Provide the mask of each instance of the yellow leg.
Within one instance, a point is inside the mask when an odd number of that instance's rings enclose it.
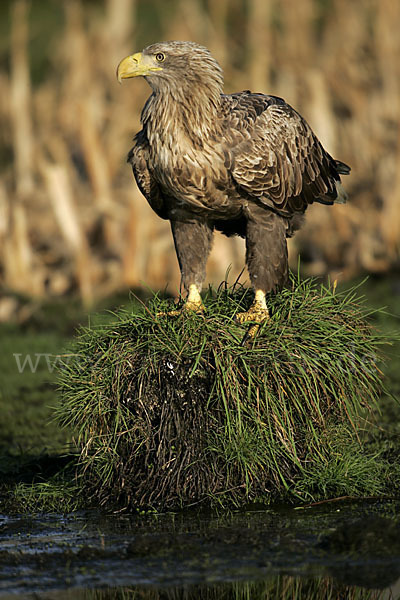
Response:
[[[192,311],[198,313],[203,313],[205,310],[200,294],[200,290],[198,288],[195,284],[190,284],[188,295],[185,303],[181,309],[173,310],[166,313],[159,313],[158,316],[178,316],[184,313],[184,311]]]
[[[204,306],[200,295],[200,291],[194,283],[189,286],[189,291],[187,299],[183,309],[187,310],[191,310],[196,312],[200,312],[204,311]]]
[[[258,325],[252,325],[247,333],[246,337],[254,337],[259,329],[260,324],[269,319],[270,317],[268,309],[266,302],[266,298],[265,294],[262,290],[258,289],[255,293],[255,298],[253,303],[247,312],[239,313],[236,316],[236,320],[240,323],[252,322],[256,322]]]

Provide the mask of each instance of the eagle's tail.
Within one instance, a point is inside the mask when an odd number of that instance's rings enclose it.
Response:
[[[334,203],[343,204],[347,202],[348,196],[341,183],[339,179],[335,184],[337,196],[334,200]],[[347,164],[343,162],[338,160],[334,160],[335,166],[338,174],[343,175],[347,175],[350,173],[351,169]]]
[[[348,195],[344,189],[340,181],[337,181],[335,185],[337,194],[337,196],[334,200],[334,203],[343,204],[347,202],[348,196]]]

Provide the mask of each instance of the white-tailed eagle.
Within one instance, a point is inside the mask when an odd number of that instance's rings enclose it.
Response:
[[[173,41],[154,44],[122,60],[116,69],[119,80],[143,75],[153,90],[143,109],[141,117],[142,127],[128,156],[139,188],[153,209],[161,218],[170,220],[184,288],[189,292],[184,309],[202,310],[201,291],[214,230],[218,230],[228,236],[237,235],[246,238],[246,262],[255,295],[254,303],[247,312],[238,315],[239,322],[252,321],[260,322],[268,317],[265,295],[283,287],[288,277],[287,237],[291,236],[300,225],[307,206],[315,201],[325,204],[345,201],[346,195],[341,185],[340,175],[350,173],[350,167],[334,159],[324,149],[306,121],[281,98],[247,91],[231,94],[223,94],[223,74],[220,66],[206,48],[192,42]]]

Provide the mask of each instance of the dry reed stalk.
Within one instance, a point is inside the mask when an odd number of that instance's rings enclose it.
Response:
[[[122,258],[123,282],[127,287],[136,287],[139,283],[137,279],[137,266],[134,259],[135,259],[138,249],[138,229],[137,225],[138,219],[138,211],[135,203],[131,202],[125,233],[126,244]]]
[[[6,190],[4,183],[0,181],[0,252],[1,250],[8,230],[10,219],[10,209],[7,195]]]
[[[104,32],[107,34],[108,50],[108,56],[110,64],[113,69],[112,73],[114,76],[114,69],[123,56],[125,52],[129,51],[129,47],[133,45],[133,33],[136,23],[136,14],[137,0],[106,0],[106,16],[107,28]]]
[[[10,79],[8,75],[0,70],[0,148],[4,153],[4,149],[11,149],[12,145],[11,106],[11,98]]]
[[[80,139],[84,158],[89,177],[93,190],[93,198],[99,209],[102,214],[107,216],[112,213],[111,205],[112,201],[111,184],[106,153],[102,143],[101,136],[94,121],[91,103],[88,99],[83,99],[79,107],[79,127]]]
[[[31,113],[31,92],[28,53],[28,19],[30,3],[25,0],[16,0],[11,6],[11,101],[10,105],[13,134],[13,142],[15,161],[15,178],[17,193],[21,196],[25,196],[33,192],[33,139]]]
[[[400,12],[400,3],[389,0],[383,0],[377,4],[376,43],[376,49],[379,66],[379,70],[382,80],[382,86],[386,93],[380,98],[388,125],[392,129],[392,135],[386,134],[386,146],[384,150],[387,154],[383,165],[384,169],[380,182],[385,211],[382,211],[380,225],[385,242],[394,254],[400,251],[400,125],[399,121],[400,109],[400,69],[399,60],[393,62],[393,57],[400,58],[400,39],[399,34]]]
[[[121,169],[121,158],[128,152],[123,140],[127,130],[127,124],[124,119],[114,117],[118,114],[122,114],[126,109],[126,95],[128,91],[125,87],[118,85],[115,76],[116,68],[121,58],[136,49],[136,44],[134,32],[136,25],[137,0],[106,0],[106,20],[109,26],[102,30],[102,40],[107,50],[107,60],[105,64],[104,75],[103,97],[108,96],[112,101],[105,100],[103,104],[104,118],[104,126],[102,132],[103,145],[106,150],[108,165],[108,170],[111,180]],[[134,128],[134,113],[138,110],[136,106],[130,106],[129,120]],[[139,114],[137,114],[137,120],[139,120]]]
[[[400,3],[389,0],[379,0],[375,5],[376,15],[375,50],[379,66],[379,72],[382,79],[382,87],[386,93],[383,98],[383,103],[386,114],[395,120],[398,119],[400,108],[400,83],[399,79],[400,69],[399,61],[400,51],[400,38],[399,34],[400,14]],[[398,59],[393,61],[394,56]]]
[[[163,288],[167,284],[170,292],[175,293],[179,290],[180,282],[180,276],[175,253],[173,247],[172,236],[169,223],[163,222],[154,223],[149,218],[146,230],[138,243],[140,250],[137,254],[137,258],[141,260],[140,254],[144,252],[143,262],[144,272],[149,273],[149,279],[139,281],[142,283],[154,282],[159,287]]]
[[[178,0],[176,6],[173,16],[168,24],[168,28],[173,37],[170,39],[182,39],[203,40],[207,38],[207,33],[210,27],[208,14],[197,0]]]
[[[67,69],[66,76],[63,82],[65,91],[70,91],[71,96],[77,96],[86,95],[90,87],[91,82],[90,73],[90,66],[88,63],[88,58],[90,54],[88,47],[90,40],[84,27],[83,23],[84,17],[82,4],[80,0],[72,0],[64,5],[65,17],[66,21],[64,39],[62,40],[65,54],[64,59],[67,63]]]
[[[221,273],[221,279],[227,279],[230,285],[234,283],[242,272],[245,266],[245,244],[243,239],[237,237],[226,240],[222,234],[217,233],[215,236],[212,250],[207,265],[207,271],[208,273],[207,280],[211,280],[215,272]],[[247,272],[243,272],[240,280],[242,284],[249,284]],[[220,281],[216,281],[217,286]]]
[[[41,165],[41,170],[46,182],[49,198],[51,202],[55,217],[60,230],[75,260],[78,283],[82,299],[86,305],[90,305],[93,299],[93,293],[91,277],[91,264],[89,250],[86,237],[80,222],[78,213],[73,198],[73,194],[66,169],[61,165],[46,163]]]
[[[313,23],[315,12],[315,5],[313,0],[303,0],[299,2],[295,0],[281,0],[280,4],[283,29],[283,34],[281,41],[285,49],[285,60],[294,66],[297,75],[300,79],[302,75],[300,69],[296,69],[296,65],[305,65],[306,69],[313,64],[313,62],[318,55],[314,53],[315,45],[315,37],[313,29]]]
[[[207,43],[207,46],[210,50],[217,58],[221,65],[226,65],[229,61],[229,34],[227,24],[230,6],[230,0],[220,0],[217,2],[214,0],[208,0],[207,5],[209,16]]]
[[[4,241],[4,283],[7,288],[31,296],[38,296],[42,294],[43,290],[43,282],[39,270],[35,268],[31,245],[29,238],[28,223],[26,212],[26,208],[20,200],[15,199],[11,204],[8,199],[9,214],[8,231]]]
[[[100,217],[106,244],[112,247],[118,244],[120,236],[114,222],[115,207],[112,202],[111,182],[107,155],[100,130],[105,112],[104,97],[106,93],[97,68],[98,61],[95,50],[95,45],[84,25],[84,15],[82,3],[77,0],[65,5],[67,24],[66,28],[67,46],[69,50],[67,59],[68,63],[67,77],[65,82],[66,96],[64,100],[64,108],[67,125],[73,135],[78,135],[80,143],[80,148],[93,193],[91,196],[94,203],[93,211],[97,219]]]
[[[272,4],[263,0],[251,0],[249,3],[249,15],[247,23],[248,73],[248,77],[250,85],[250,89],[267,93],[270,85],[271,61],[271,18]]]
[[[309,105],[307,111],[307,117],[313,125],[313,128],[319,139],[323,140],[323,145],[333,156],[337,156],[340,150],[337,146],[336,124],[332,114],[330,96],[326,80],[319,69],[309,69],[305,78],[306,84],[309,94]]]

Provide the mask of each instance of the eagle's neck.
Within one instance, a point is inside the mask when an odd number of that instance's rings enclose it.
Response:
[[[186,89],[165,85],[160,89],[155,89],[147,102],[142,113],[142,122],[146,130],[150,145],[155,144],[160,147],[178,145],[189,143],[193,146],[200,147],[215,137],[220,122],[219,115],[221,100],[221,90],[219,86],[208,88],[198,84]]]

